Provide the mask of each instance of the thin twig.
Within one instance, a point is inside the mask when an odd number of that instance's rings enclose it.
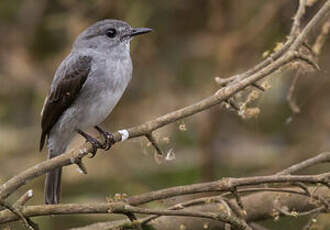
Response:
[[[292,112],[296,114],[299,113],[300,113],[300,109],[295,100],[293,96],[294,92],[296,88],[297,81],[300,75],[298,70],[296,72],[293,78],[288,91],[287,98],[288,103]]]
[[[304,230],[309,230],[311,229],[313,224],[315,223],[316,219],[319,215],[321,213],[314,213],[316,214],[312,214],[309,219],[307,223],[305,225],[303,229]]]
[[[297,36],[298,32],[299,33],[301,22],[301,20],[304,14],[305,14],[306,0],[299,0],[299,3],[297,12],[294,17],[294,21],[292,26],[291,31],[289,36],[293,36],[291,37]]]
[[[246,215],[247,215],[247,213],[243,205],[243,203],[239,194],[237,190],[237,187],[233,187],[230,192],[231,192],[236,201],[238,205],[241,209],[243,214]]]
[[[313,157],[308,159],[304,161],[293,165],[288,168],[277,173],[277,175],[287,175],[292,174],[307,168],[321,163],[329,163],[330,161],[330,152],[325,152]]]
[[[31,190],[33,189],[29,190],[22,195],[14,204],[13,206],[15,207],[20,206],[20,207],[22,206],[33,197],[33,190]]]
[[[24,227],[30,230],[39,230],[38,225],[33,222],[20,211],[19,208],[13,206],[6,201],[2,200],[0,200],[0,206],[4,207],[9,210],[20,219],[22,220]]]
[[[145,135],[145,136],[149,141],[155,149],[157,154],[162,157],[164,157],[164,155],[157,143],[155,139],[152,134],[153,133],[148,133],[146,134]]]
[[[318,36],[312,48],[313,52],[317,55],[320,55],[322,48],[324,45],[329,33],[330,29],[330,21],[326,21],[323,25],[321,31],[321,32]]]

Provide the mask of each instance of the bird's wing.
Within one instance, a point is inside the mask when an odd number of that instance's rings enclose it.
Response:
[[[71,62],[71,64],[65,66],[66,71],[62,71],[62,76],[57,76],[56,83],[51,89],[45,101],[42,111],[41,125],[42,131],[40,142],[40,152],[44,145],[46,136],[47,136],[51,129],[66,109],[70,107],[79,94],[80,91],[87,78],[91,68],[91,64],[92,58],[88,56],[78,56],[80,57]]]

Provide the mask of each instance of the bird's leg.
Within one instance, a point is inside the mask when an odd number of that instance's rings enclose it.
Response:
[[[91,152],[92,156],[90,157],[92,158],[94,157],[98,148],[103,148],[103,145],[95,138],[94,138],[88,134],[79,129],[77,129],[77,132],[86,139],[86,141],[92,144],[92,148],[93,148]]]
[[[98,126],[93,127],[101,134],[99,135],[102,135],[105,141],[105,142],[102,146],[102,148],[106,151],[110,149],[111,147],[115,142],[114,143],[114,138],[112,134],[111,133],[104,130]]]

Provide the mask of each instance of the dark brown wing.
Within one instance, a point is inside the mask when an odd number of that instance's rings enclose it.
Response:
[[[66,70],[61,73],[65,76],[59,76],[60,78],[47,97],[42,111],[42,115],[41,124],[42,132],[40,142],[40,146],[39,150],[41,151],[44,145],[46,137],[52,128],[63,113],[74,101],[79,93],[83,85],[86,80],[91,68],[91,64],[92,58],[88,56],[80,56],[73,64],[66,66]]]

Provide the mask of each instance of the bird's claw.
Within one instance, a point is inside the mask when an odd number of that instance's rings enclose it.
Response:
[[[105,147],[104,149],[105,151],[109,150],[112,146],[114,142],[113,139],[114,141],[114,137],[111,133],[107,132],[106,132],[104,137],[105,139],[105,144],[104,142]]]
[[[102,145],[101,143],[101,148],[105,150],[105,151],[109,150],[114,143],[114,136],[109,132],[104,130],[97,126],[95,126],[95,129],[102,135],[104,139],[104,143]]]
[[[86,142],[89,142],[92,146],[92,151],[90,152],[91,154],[90,158],[96,157],[95,156],[98,148],[102,148],[102,144],[97,140],[94,138],[90,139],[92,140],[87,140],[86,138]]]
[[[98,148],[103,148],[103,146],[99,141],[88,134],[82,131],[83,130],[78,130],[78,133],[86,139],[86,142],[89,142],[92,146],[92,150],[90,151],[91,155],[90,158],[93,158],[96,154]]]

